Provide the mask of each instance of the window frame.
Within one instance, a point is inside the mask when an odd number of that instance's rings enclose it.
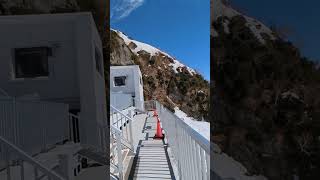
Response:
[[[126,84],[127,80],[126,82],[127,76],[114,76],[113,81],[114,87],[125,87],[127,83]],[[116,85],[116,78],[124,78],[124,85]]]
[[[12,69],[12,79],[10,80],[45,80],[49,79],[51,72],[50,74],[50,70],[49,57],[52,56],[52,48],[48,46],[33,46],[31,47],[18,47],[12,48]],[[20,63],[17,63],[17,51],[29,50],[33,50],[31,49],[46,49],[46,60],[45,60],[47,64],[46,70],[45,70],[47,74],[45,75],[38,76],[38,75],[27,77],[29,76],[18,77],[17,72],[17,65]]]

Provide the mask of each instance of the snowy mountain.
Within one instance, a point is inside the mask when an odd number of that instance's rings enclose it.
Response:
[[[318,179],[320,170],[320,147],[320,141],[316,140],[320,135],[320,97],[313,95],[320,90],[320,71],[314,63],[300,55],[300,51],[291,42],[281,39],[279,35],[262,23],[237,11],[225,0],[213,0],[211,6],[212,10],[211,35],[211,68],[214,87],[211,95],[214,133],[211,137],[216,144],[219,150],[214,156],[216,174],[223,178],[233,178],[237,180],[256,179],[266,178],[270,180],[295,179]]]
[[[181,72],[181,71],[182,68],[186,68],[190,74],[190,75],[197,74],[195,70],[187,66],[186,66],[168,54],[148,44],[144,43],[131,39],[123,33],[119,31],[115,30],[112,31],[114,31],[122,38],[127,46],[129,46],[133,53],[134,53],[139,56],[139,52],[145,51],[145,52],[149,53],[151,57],[154,56],[165,56],[173,60],[173,62],[169,64],[176,73]]]
[[[266,26],[262,23],[253,18],[247,16],[242,14],[235,10],[229,5],[227,4],[227,0],[213,0],[213,10],[211,15],[214,21],[219,21],[220,18],[223,24],[223,28],[225,33],[229,34],[229,24],[231,19],[236,16],[240,16],[244,17],[245,21],[246,21],[245,24],[251,31],[260,42],[264,44],[266,43],[266,40],[275,40],[276,38],[275,34]],[[216,27],[213,27],[211,32],[213,36],[218,36],[219,34],[215,28]]]
[[[192,117],[199,120],[203,117],[208,120],[209,94],[209,84],[202,76],[193,69],[183,64],[177,59],[165,52],[153,46],[133,39],[124,34],[123,32],[115,30],[111,30],[111,48],[110,63],[113,65],[126,65],[135,64],[139,65],[143,75],[144,89],[145,99],[157,98],[159,100],[173,111],[177,107]]]

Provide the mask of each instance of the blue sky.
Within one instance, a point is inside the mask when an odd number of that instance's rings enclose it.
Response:
[[[320,50],[319,52],[320,44],[320,26],[319,22],[320,10],[320,0],[309,0],[305,1],[297,0],[269,0],[265,1],[249,0],[230,0],[231,4],[237,8],[245,12],[248,16],[254,17],[268,25],[269,24],[275,24],[281,27],[285,27],[290,30],[289,39],[291,41],[301,50],[303,55],[310,58],[314,60],[320,61]]]
[[[183,63],[195,69],[203,75],[208,81],[210,78],[210,0],[111,0],[111,28],[119,30],[136,40],[150,44],[166,52]]]

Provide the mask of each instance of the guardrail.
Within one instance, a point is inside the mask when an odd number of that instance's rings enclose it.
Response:
[[[19,163],[21,168],[20,171],[20,175],[21,179],[30,179],[30,174],[28,174],[24,173],[24,161],[28,162],[29,164],[33,166],[34,170],[34,174],[33,175],[34,179],[41,179],[45,177],[48,177],[48,179],[55,180],[65,180],[64,178],[52,170],[49,169],[37,161],[32,157],[26,153],[21,149],[10,142],[4,138],[5,137],[0,136],[0,143],[1,147],[0,151],[5,152],[6,152],[7,155],[10,154],[14,153],[18,158],[19,156]],[[7,158],[6,168],[7,173],[6,174],[7,180],[11,180],[12,173],[18,173],[16,172],[12,172],[11,174],[11,170],[10,166],[9,161]],[[42,174],[39,173],[41,172]],[[25,176],[27,175],[28,177]]]
[[[182,120],[158,102],[154,100],[154,104],[151,106],[155,106],[157,110],[163,126],[168,141],[168,145],[172,150],[175,160],[178,166],[179,174],[180,179],[197,180],[199,179],[204,180],[210,180],[210,141],[209,141],[188,125]]]

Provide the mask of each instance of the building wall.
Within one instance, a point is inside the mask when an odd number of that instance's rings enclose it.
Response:
[[[119,110],[123,110],[129,107],[133,106],[133,102],[132,95],[130,94],[118,93],[110,92],[110,103],[111,105]]]
[[[142,75],[140,70],[139,68],[135,70],[137,75],[135,77],[135,82],[136,86],[135,84],[136,98],[135,96],[136,100],[135,100],[137,103],[137,107],[142,110],[144,110],[144,103],[143,86]]]
[[[131,94],[135,96],[135,106],[140,109],[143,110],[143,105],[144,101],[143,96],[143,87],[141,83],[140,84],[141,72],[138,65],[133,65],[131,66],[114,66],[110,68],[110,86],[111,92],[114,92],[127,94]],[[118,77],[116,76],[126,76],[126,84],[125,86],[117,87],[114,85],[114,77]]]
[[[95,49],[97,46],[102,56],[102,45],[97,32],[96,33],[95,25],[92,18],[88,16],[84,16],[81,20],[77,21],[76,27],[77,27],[76,35],[78,36],[77,41],[77,53],[78,71],[80,95],[81,109],[80,118],[82,123],[80,125],[80,133],[81,131],[80,141],[85,144],[88,144],[97,146],[101,146],[101,127],[106,120],[106,105],[105,101],[106,97],[105,92],[105,86],[104,77],[103,73],[99,74],[96,69],[95,58]],[[90,36],[86,36],[82,37],[83,34],[90,34]],[[101,63],[103,69],[103,59]]]
[[[55,19],[57,22],[53,22],[45,18],[39,18],[35,16],[26,16],[30,18],[19,16],[10,16],[6,17],[0,17],[0,69],[0,87],[4,90],[11,96],[22,96],[27,94],[36,93],[41,97],[46,99],[60,101],[63,99],[66,101],[75,101],[75,99],[79,99],[79,87],[77,79],[75,48],[74,33],[75,29],[73,21],[71,18],[61,18]],[[49,78],[25,79],[14,79],[14,69],[13,65],[14,61],[14,48],[40,47],[38,46],[48,46],[54,48],[53,57],[49,57],[48,61],[49,65]]]
[[[105,85],[103,73],[99,74],[96,70],[95,61],[95,48],[98,48],[102,57],[102,44],[92,17],[90,13],[70,13],[68,14],[42,15],[11,16],[0,17],[0,87],[4,90],[11,96],[20,96],[37,93],[42,100],[63,102],[72,104],[71,109],[76,108],[80,109],[80,140],[82,144],[88,144],[101,147],[101,141],[100,128],[106,118]],[[32,47],[35,46],[49,46],[56,47],[54,51],[54,57],[49,57],[49,78],[44,78],[16,80],[12,78],[13,70],[12,62],[13,60],[12,54],[13,48],[22,47]],[[103,69],[103,56],[101,64]]]

